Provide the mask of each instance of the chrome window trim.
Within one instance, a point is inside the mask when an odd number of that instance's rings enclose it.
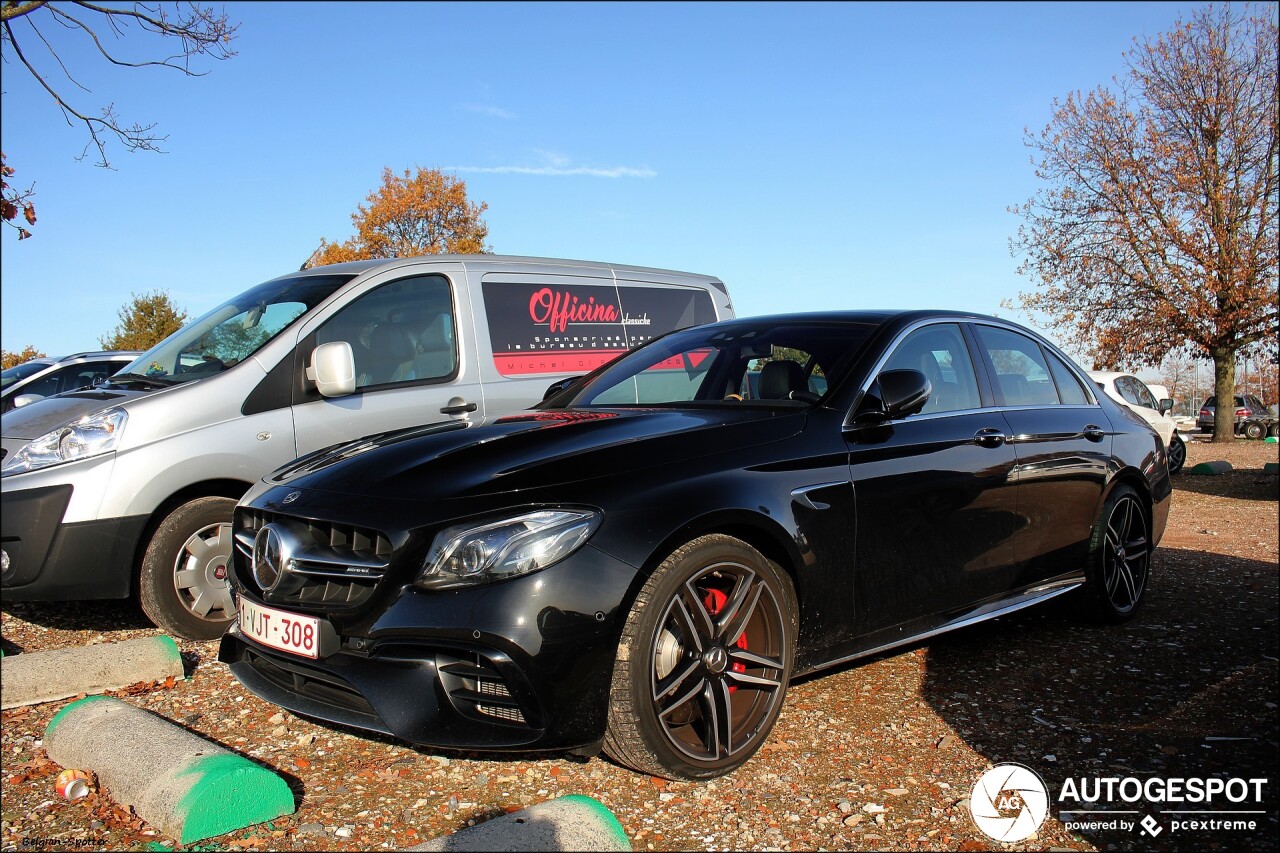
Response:
[[[896,335],[869,373],[869,377],[862,385],[842,423],[845,430],[855,426],[853,419],[857,407],[896,350],[910,334],[926,326],[946,324],[960,326],[967,324],[992,326],[1007,331],[1026,335],[1028,330],[992,317],[963,316],[926,318],[913,322]],[[1040,336],[1032,333],[1031,339],[1057,356],[1069,370],[1073,370],[1085,393],[1093,401],[1086,404],[1052,404],[1025,406],[993,406],[914,415],[901,419],[885,421],[883,425],[931,419],[963,413],[977,413],[1043,409],[1052,406],[1053,410],[1070,409],[1100,409],[1095,384],[1074,361],[1055,346]]]

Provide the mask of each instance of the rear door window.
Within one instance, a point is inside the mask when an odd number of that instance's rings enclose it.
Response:
[[[1060,402],[1058,394],[1043,353],[1035,341],[1012,331],[984,325],[975,325],[979,339],[986,350],[995,374],[997,391],[1003,398],[1003,404],[1010,407],[1056,405]]]

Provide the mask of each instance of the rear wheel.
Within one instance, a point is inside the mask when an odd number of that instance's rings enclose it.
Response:
[[[1177,473],[1184,465],[1186,458],[1186,448],[1184,443],[1180,437],[1175,433],[1170,443],[1168,450],[1168,467],[1171,474]]]
[[[1262,423],[1254,421],[1249,421],[1244,424],[1243,431],[1246,438],[1255,440],[1263,438],[1266,434],[1266,428]]]
[[[625,622],[615,663],[604,749],[612,758],[639,771],[671,779],[707,779],[730,773],[748,760],[765,741],[781,709],[791,673],[798,626],[798,606],[790,578],[776,565],[743,541],[719,534],[697,538],[673,552],[646,582]]]
[[[211,640],[221,636],[236,614],[228,577],[232,548],[231,520],[236,500],[220,497],[203,497],[184,503],[169,514],[155,531],[144,554],[141,569],[139,591],[142,608],[148,617],[160,627],[180,637],[195,640]]]
[[[1153,547],[1145,505],[1136,492],[1128,485],[1120,485],[1108,496],[1093,530],[1087,578],[1086,591],[1092,615],[1101,621],[1115,623],[1127,621],[1137,613],[1144,601]]]

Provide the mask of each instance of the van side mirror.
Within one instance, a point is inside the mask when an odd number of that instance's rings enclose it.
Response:
[[[310,364],[306,370],[306,378],[314,382],[319,393],[325,397],[340,397],[354,393],[356,386],[355,368],[353,350],[347,341],[334,341],[317,346],[313,351]]]
[[[27,394],[22,394],[15,397],[13,402],[14,408],[22,407],[45,398],[41,395],[29,393]]]
[[[855,418],[855,422],[866,425],[900,419],[921,411],[932,393],[932,384],[920,370],[905,369],[885,371],[878,376],[871,390],[865,397]]]
[[[1159,411],[1161,415],[1165,415],[1172,411],[1174,404],[1174,400],[1170,398],[1164,398],[1159,401]]]

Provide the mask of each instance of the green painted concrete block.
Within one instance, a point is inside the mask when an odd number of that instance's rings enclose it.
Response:
[[[117,699],[99,696],[74,702],[61,710],[45,729],[45,745],[51,759],[65,767],[94,771],[108,795],[181,844],[188,844],[264,822],[295,811],[294,795],[282,777],[240,755],[186,730],[161,717]]]
[[[1212,461],[1198,464],[1189,469],[1188,473],[1198,475],[1215,475],[1232,471],[1233,469],[1230,463],[1225,461]]]

